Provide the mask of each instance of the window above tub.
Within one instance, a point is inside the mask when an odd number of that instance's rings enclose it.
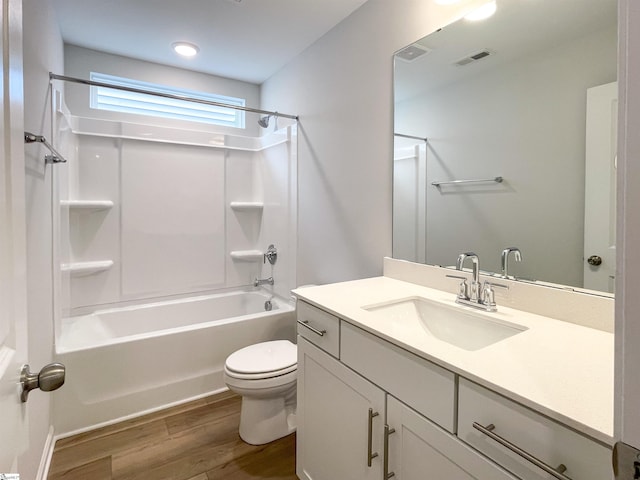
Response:
[[[91,86],[90,93],[90,108],[112,111],[190,121],[236,128],[245,128],[245,111],[194,102],[186,100],[175,99],[149,94],[112,89],[100,86]],[[164,94],[183,96],[241,107],[245,107],[245,99],[215,94],[186,90],[99,73],[91,72],[90,79],[97,82]]]

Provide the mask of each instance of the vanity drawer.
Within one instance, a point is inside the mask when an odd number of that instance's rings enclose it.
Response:
[[[339,356],[339,343],[340,323],[338,318],[318,308],[298,300],[297,305],[297,310],[298,334],[338,359]]]
[[[607,480],[613,478],[610,449],[548,418],[470,381],[460,377],[458,399],[458,437],[483,453],[508,470],[520,477],[533,480],[554,478],[540,467],[523,458],[484,433],[474,428],[474,422],[484,427],[493,425],[492,433],[497,435],[553,468],[563,465],[567,468],[563,475],[573,480]]]
[[[342,320],[341,325],[340,355],[342,362],[403,402],[449,432],[454,432],[455,386],[455,374],[440,367],[346,322]]]

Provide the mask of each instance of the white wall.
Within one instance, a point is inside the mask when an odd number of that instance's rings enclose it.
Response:
[[[27,253],[29,361],[33,371],[38,371],[46,364],[52,361],[53,337],[52,283],[51,166],[44,167],[45,149],[35,145],[25,145],[26,159]],[[23,0],[24,42],[24,62],[25,130],[51,138],[51,127],[48,71],[60,71],[63,67],[63,46],[55,15],[49,3],[38,0]],[[27,407],[29,414],[29,449],[20,460],[23,478],[35,479],[51,423],[50,414],[50,401],[55,392],[47,393],[37,391],[30,394]]]
[[[382,273],[382,257],[391,254],[393,88],[392,77],[392,57],[395,51],[457,18],[464,7],[441,6],[422,0],[370,0],[264,83],[261,92],[263,108],[300,115],[299,144],[298,284],[332,282],[378,275]]]
[[[65,45],[65,56],[64,75],[88,80],[92,71],[184,89],[226,95],[246,99],[247,107],[257,107],[260,101],[260,90],[258,85],[230,79],[110,54],[71,45]],[[126,121],[137,121],[150,122],[149,118],[113,112],[93,110],[88,107],[89,87],[70,83],[65,83],[65,97],[67,105],[74,114],[86,117]],[[184,122],[184,128],[208,131],[212,128],[229,134],[257,136],[261,133],[257,123],[258,115],[247,113],[245,130],[232,128],[222,129],[217,126],[210,127],[204,124],[195,124],[191,122]],[[176,120],[164,121],[160,119],[153,119],[155,125],[176,125]]]
[[[586,89],[616,80],[616,28],[608,28],[500,66],[425,93],[396,105],[396,131],[421,132],[429,137],[427,169],[427,264],[452,265],[460,252],[473,251],[479,254],[481,269],[500,272],[500,251],[509,246],[519,247],[523,253],[523,263],[512,263],[513,274],[567,285],[583,287],[583,255],[584,231]],[[504,177],[504,183],[438,189],[429,184],[436,180],[490,178],[500,175]]]

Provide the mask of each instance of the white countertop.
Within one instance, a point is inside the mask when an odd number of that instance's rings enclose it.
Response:
[[[361,307],[414,296],[435,300],[467,310],[471,308],[455,304],[455,292],[446,292],[386,277],[377,277],[367,279],[298,289],[293,292],[297,297],[326,310],[350,323],[389,341],[402,348],[495,391],[608,445],[613,446],[614,388],[614,334],[498,305],[498,312],[486,313],[476,309],[471,310],[482,315],[524,326],[527,330],[476,351],[468,351],[426,335],[418,322],[399,323],[386,321],[381,315],[365,310]]]

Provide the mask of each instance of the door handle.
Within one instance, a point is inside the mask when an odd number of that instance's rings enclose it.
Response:
[[[373,452],[372,438],[373,436],[373,419],[379,415],[379,412],[374,412],[372,408],[368,408],[368,431],[367,454],[367,466],[370,467],[372,466],[372,460],[380,455],[376,452]]]
[[[615,480],[631,480],[640,478],[640,450],[637,449],[620,441],[619,441],[614,445],[612,460]]]
[[[66,369],[64,365],[60,363],[52,363],[47,365],[38,373],[31,373],[28,363],[22,366],[20,381],[22,386],[21,401],[26,402],[30,391],[38,388],[44,391],[52,391],[57,389],[64,385]]]
[[[395,472],[389,472],[389,436],[395,432],[395,428],[390,428],[388,424],[385,424],[384,429],[384,448],[383,471],[383,475],[382,479],[387,480],[395,476]]]
[[[598,266],[602,264],[602,259],[600,256],[596,255],[593,255],[589,257],[588,256],[587,263],[590,265],[594,266]]]

